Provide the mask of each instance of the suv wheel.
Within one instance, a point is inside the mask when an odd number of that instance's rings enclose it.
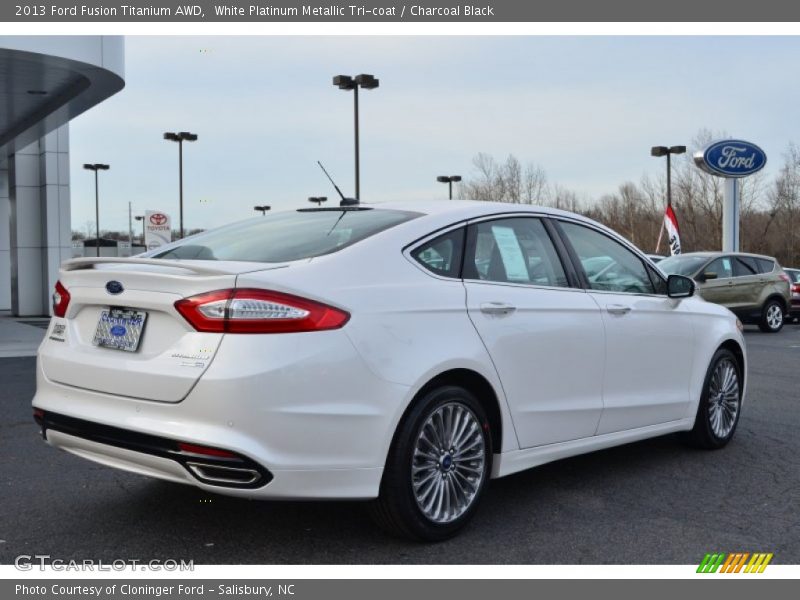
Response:
[[[762,316],[758,326],[762,331],[768,333],[776,333],[780,331],[784,324],[784,312],[781,303],[773,299],[766,302],[762,310]]]

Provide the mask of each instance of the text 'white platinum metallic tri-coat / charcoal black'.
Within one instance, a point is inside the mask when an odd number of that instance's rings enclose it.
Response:
[[[682,430],[693,444],[718,449],[730,441],[743,408],[746,362],[741,326],[731,311],[694,296],[694,282],[682,276],[664,276],[640,251],[612,231],[586,218],[549,208],[465,201],[392,203],[276,212],[194,236],[130,259],[84,258],[64,263],[54,297],[54,316],[39,352],[34,415],[49,444],[102,464],[231,495],[265,499],[368,499],[377,522],[390,531],[415,539],[438,540],[454,535],[473,515],[488,480],[573,455]]]

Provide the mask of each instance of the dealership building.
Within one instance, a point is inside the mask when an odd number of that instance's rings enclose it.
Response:
[[[119,36],[0,36],[0,311],[19,316],[49,315],[50,295],[57,278],[60,262],[72,257],[71,234],[69,166],[69,121],[124,88],[124,39]]]

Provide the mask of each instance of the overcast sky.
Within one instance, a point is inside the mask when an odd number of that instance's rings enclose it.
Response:
[[[85,162],[110,162],[111,170],[101,174],[101,227],[127,230],[127,205],[132,202],[135,215],[152,208],[171,213],[178,224],[177,144],[162,140],[162,132],[187,130],[199,134],[199,141],[184,146],[185,227],[211,227],[254,215],[252,205],[269,204],[278,209],[304,205],[309,195],[336,196],[314,161],[321,160],[347,195],[353,195],[353,143],[352,96],[330,85],[333,74],[374,73],[380,80],[380,89],[361,92],[362,201],[446,198],[446,186],[434,181],[439,174],[472,175],[471,159],[481,151],[502,159],[510,153],[543,166],[551,180],[592,199],[613,191],[621,182],[663,172],[664,162],[648,156],[651,145],[686,144],[703,127],[755,142],[767,152],[773,173],[789,141],[800,141],[800,79],[800,39],[793,37],[238,37],[126,37],[125,89],[71,122],[71,186],[73,229],[82,229],[94,216],[93,177],[80,166]]]

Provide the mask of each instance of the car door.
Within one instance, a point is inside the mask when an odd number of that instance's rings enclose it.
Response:
[[[632,250],[606,233],[589,226],[569,221],[559,221],[559,228],[576,263],[581,266],[600,256],[611,257],[612,263],[605,269],[584,280],[588,294],[600,308],[605,328],[606,356],[603,386],[603,412],[597,433],[602,434],[673,421],[684,417],[689,403],[689,379],[694,358],[692,316],[680,300],[667,297],[665,280]]]
[[[749,309],[758,308],[760,293],[765,284],[766,278],[759,272],[759,268],[754,259],[750,257],[740,256],[733,256],[733,299],[735,303],[733,306],[740,309]]]
[[[535,217],[521,216],[472,222],[468,228],[463,274],[467,295],[468,314],[487,349],[501,379],[520,445],[524,448],[594,436],[602,411],[602,384],[605,341],[602,319],[598,307],[585,291],[575,286],[577,280],[571,266],[562,263],[544,220]]]
[[[696,276],[698,283],[698,293],[707,301],[727,306],[730,306],[735,300],[735,295],[733,287],[733,261],[731,256],[723,256],[712,261],[702,269]]]

